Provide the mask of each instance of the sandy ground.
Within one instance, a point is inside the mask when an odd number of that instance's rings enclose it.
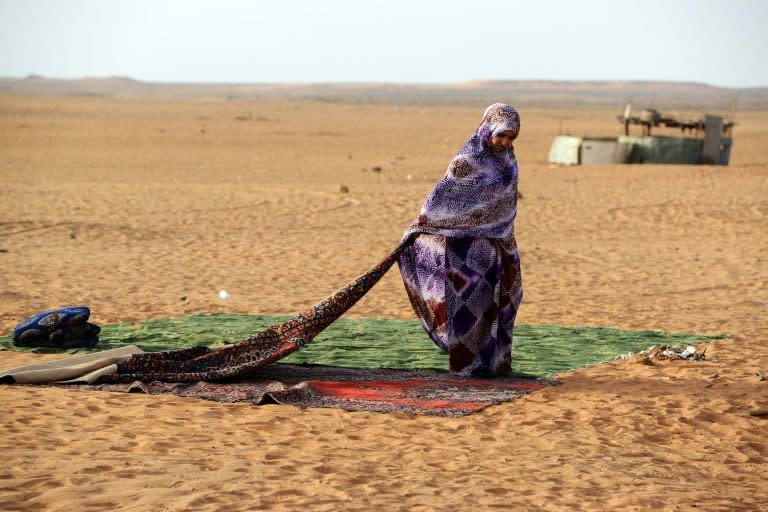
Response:
[[[379,510],[691,510],[760,510],[768,493],[768,419],[749,414],[768,406],[768,302],[768,113],[739,113],[731,167],[659,166],[550,167],[545,160],[549,144],[561,126],[575,134],[618,135],[615,110],[528,110],[520,106],[524,126],[516,148],[521,167],[521,202],[517,227],[526,291],[519,321],[728,334],[733,338],[709,347],[706,362],[613,363],[559,376],[564,385],[459,420],[269,406],[229,405],[184,399],[18,387],[2,387],[0,509],[5,510]],[[482,108],[406,107],[300,103],[172,102],[78,98],[0,96],[0,328],[3,335],[32,311],[72,304],[89,305],[98,324],[207,312],[292,313],[344,285],[392,249],[455,151],[478,123]],[[412,318],[397,271],[392,271],[349,315]],[[56,356],[0,352],[0,367],[10,367]]]

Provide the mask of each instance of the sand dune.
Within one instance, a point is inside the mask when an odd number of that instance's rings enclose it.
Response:
[[[768,108],[768,87],[728,88],[692,82],[630,81],[557,81],[535,80],[477,80],[461,83],[429,83],[425,84],[393,83],[180,83],[144,82],[125,77],[89,77],[77,79],[60,79],[31,75],[24,78],[0,77],[0,93],[56,95],[62,96],[111,97],[143,99],[227,101],[312,101],[359,104],[484,106],[496,100],[542,108],[613,108],[622,111],[628,100],[641,108],[699,108],[727,112],[734,108],[745,110]]]
[[[521,204],[517,228],[526,290],[519,321],[732,334],[733,339],[708,348],[706,362],[619,362],[559,376],[564,385],[459,420],[209,403],[176,398],[77,392],[43,388],[4,387],[0,446],[9,462],[0,474],[1,510],[102,510],[106,508],[186,510],[339,510],[418,510],[516,508],[536,510],[759,510],[768,489],[768,420],[749,414],[768,406],[768,355],[766,233],[768,186],[767,114],[758,112],[738,113],[731,167],[665,166],[550,167],[545,160],[551,138],[562,129],[578,134],[615,135],[620,131],[613,109],[532,109],[521,103],[523,133],[516,147],[521,166]],[[328,294],[370,266],[394,246],[452,155],[479,120],[478,108],[274,102],[195,102],[0,95],[0,264],[0,326],[5,333],[24,316],[44,308],[80,303],[90,305],[97,323],[175,316],[196,312],[292,313]],[[391,273],[350,314],[409,319],[412,315],[396,271]],[[4,367],[56,356],[0,352]],[[222,287],[231,293],[226,302],[217,295]]]

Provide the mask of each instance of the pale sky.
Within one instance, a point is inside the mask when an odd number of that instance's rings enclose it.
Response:
[[[0,0],[0,76],[41,75],[60,78],[120,75],[146,81],[261,82],[461,82],[474,79],[629,80],[694,81],[729,87],[768,86],[768,0],[538,0],[493,2],[441,0],[271,0]]]

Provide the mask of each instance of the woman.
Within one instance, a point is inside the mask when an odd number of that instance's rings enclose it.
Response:
[[[498,103],[488,107],[479,126],[451,162],[443,179],[439,181],[427,198],[418,219],[405,233],[405,239],[416,237],[404,250],[399,259],[400,268],[409,298],[424,328],[435,343],[449,353],[450,370],[473,376],[497,376],[510,372],[510,355],[515,317],[522,298],[520,263],[514,233],[516,209],[518,170],[512,143],[518,135],[520,126],[519,115],[513,107]]]

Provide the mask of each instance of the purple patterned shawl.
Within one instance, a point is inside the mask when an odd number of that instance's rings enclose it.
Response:
[[[404,238],[414,240],[399,257],[399,265],[406,289],[414,309],[427,333],[437,345],[448,352],[451,370],[470,375],[501,375],[510,371],[510,355],[515,316],[522,298],[520,262],[514,235],[514,221],[516,214],[518,169],[513,150],[495,154],[487,145],[493,135],[508,130],[518,133],[520,125],[519,115],[512,106],[496,103],[486,109],[481,123],[451,162],[444,177],[438,182],[425,201],[417,221],[406,230]]]

